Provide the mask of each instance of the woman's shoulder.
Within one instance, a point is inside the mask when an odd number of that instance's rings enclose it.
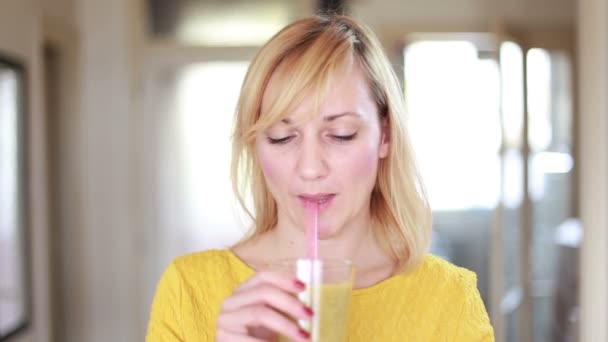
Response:
[[[426,254],[416,271],[433,278],[438,278],[446,280],[458,281],[465,282],[476,281],[477,278],[475,273],[465,268],[456,265],[438,256],[431,254]]]
[[[449,323],[444,327],[447,335],[452,336],[457,340],[493,341],[493,330],[477,287],[477,277],[475,273],[465,268],[457,266],[442,258],[428,254],[420,265],[419,271],[425,280],[425,287],[432,290],[429,307],[442,308],[436,312],[441,320]],[[453,317],[459,317],[455,321]]]
[[[220,266],[229,262],[230,260],[230,251],[226,249],[213,249],[209,250],[201,251],[187,254],[176,257],[172,262],[176,267],[180,268],[195,268],[199,269],[202,267],[215,267]]]
[[[176,340],[176,331],[208,331],[214,327],[215,308],[219,308],[222,300],[228,296],[239,283],[241,274],[235,266],[229,250],[207,250],[200,252],[192,253],[174,258],[166,268],[158,283],[152,307],[148,336],[152,339],[158,339],[161,334],[167,334],[165,340]]]
[[[445,293],[464,293],[477,289],[477,277],[475,273],[465,268],[456,265],[440,257],[431,254],[427,254],[418,266],[412,273],[418,281],[428,284],[430,288],[434,288]]]
[[[247,273],[247,271],[235,257],[232,251],[228,249],[211,249],[187,254],[174,258],[170,266],[174,268],[184,277],[188,277],[192,275],[204,275],[230,273],[237,276],[243,273]]]

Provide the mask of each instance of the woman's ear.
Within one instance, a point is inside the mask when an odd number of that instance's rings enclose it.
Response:
[[[390,149],[390,128],[387,115],[382,117],[380,122],[381,126],[381,136],[379,148],[379,158],[382,159],[387,157]]]

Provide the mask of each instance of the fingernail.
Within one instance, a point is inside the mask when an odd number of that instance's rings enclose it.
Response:
[[[306,314],[310,317],[313,317],[314,315],[314,311],[310,308],[306,306],[304,306],[304,310]]]
[[[299,280],[295,280],[294,283],[297,288],[301,290],[304,290],[306,287],[305,283],[303,283],[303,282]]]
[[[310,337],[310,333],[302,329],[299,330],[299,334],[302,338],[309,339]]]

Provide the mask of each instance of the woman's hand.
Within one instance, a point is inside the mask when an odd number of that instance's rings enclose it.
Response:
[[[273,341],[279,333],[296,341],[309,341],[309,334],[298,326],[295,320],[300,319],[310,319],[313,315],[313,311],[296,298],[296,294],[305,290],[305,284],[292,277],[272,272],[259,272],[235,290],[233,294],[224,301],[217,322],[216,342],[259,342]]]

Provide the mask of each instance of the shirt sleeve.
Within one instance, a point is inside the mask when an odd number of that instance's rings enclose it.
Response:
[[[457,326],[454,341],[494,342],[494,333],[487,313],[477,287],[477,278],[475,274],[471,273],[464,278],[464,300],[462,309]]]
[[[163,342],[184,341],[181,325],[181,320],[180,309],[182,297],[182,283],[180,274],[174,263],[171,263],[164,272],[159,281],[154,299],[152,304],[146,339],[146,342]]]

